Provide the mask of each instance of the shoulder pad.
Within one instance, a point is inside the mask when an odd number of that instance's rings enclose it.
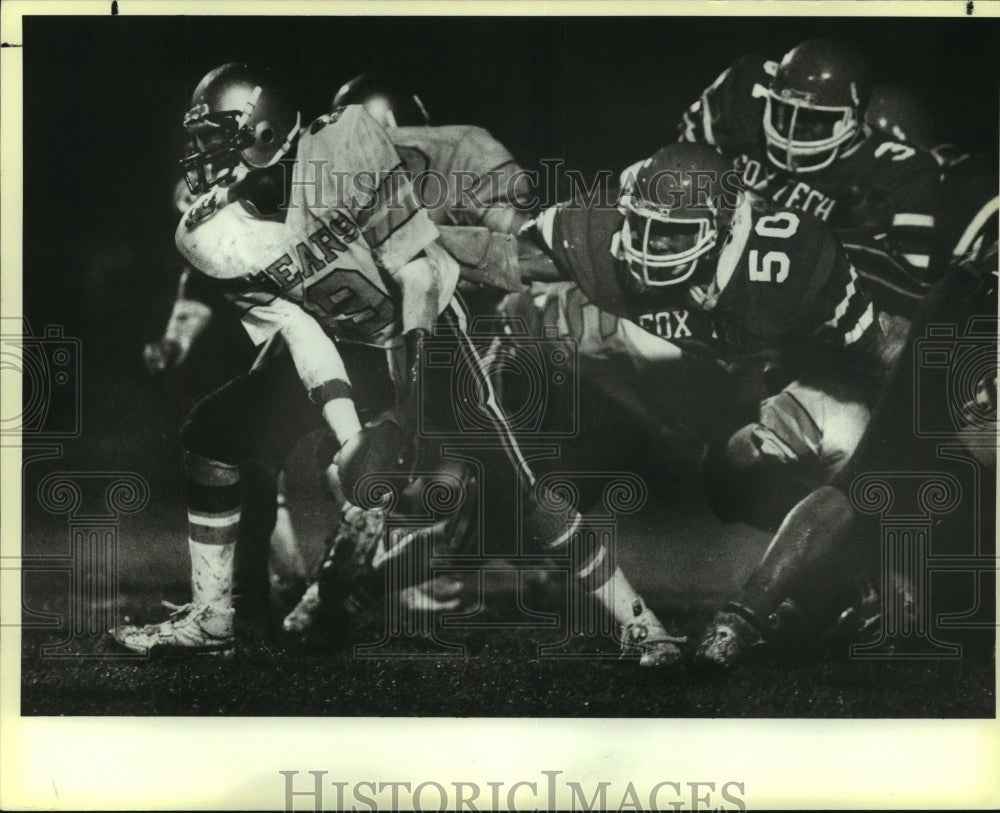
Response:
[[[183,219],[184,226],[188,229],[193,229],[212,216],[225,205],[227,196],[226,190],[216,187],[196,200],[188,210]]]

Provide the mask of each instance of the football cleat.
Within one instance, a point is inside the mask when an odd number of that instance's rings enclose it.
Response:
[[[209,654],[227,657],[235,652],[235,640],[233,630],[234,609],[219,610],[208,605],[195,605],[191,603],[179,606],[163,600],[163,605],[172,611],[169,619],[161,623],[142,626],[124,625],[108,631],[108,635],[119,645],[143,655],[179,654]]]
[[[638,652],[640,656],[640,667],[668,667],[678,664],[682,658],[682,652],[679,645],[687,642],[687,637],[670,636],[651,610],[643,606],[641,600],[636,599],[633,605],[633,619],[627,624],[623,626],[621,643],[623,655]]]
[[[284,632],[291,634],[304,634],[313,628],[321,614],[322,602],[319,593],[319,583],[314,581],[309,585],[296,605],[285,617],[282,625]]]
[[[742,616],[735,613],[722,611],[717,613],[705,632],[695,654],[695,660],[700,663],[730,669],[745,658],[752,649],[763,644],[763,638],[753,625]]]
[[[461,607],[463,586],[461,582],[453,577],[441,575],[421,584],[405,588],[400,591],[400,599],[402,606],[412,612],[430,614],[454,611]]]

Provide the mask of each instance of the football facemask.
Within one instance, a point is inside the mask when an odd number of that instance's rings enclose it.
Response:
[[[684,283],[695,272],[699,259],[715,247],[717,239],[714,209],[690,210],[680,213],[673,213],[655,208],[631,195],[624,202],[625,221],[621,231],[621,249],[631,272],[644,287],[662,287]]]
[[[842,147],[854,137],[858,130],[857,110],[853,107],[823,106],[772,91],[767,94],[763,121],[768,157],[772,163],[790,172],[811,172],[826,168],[836,159]]]
[[[254,127],[249,122],[252,118],[261,95],[261,88],[256,86],[242,109],[211,112],[206,104],[195,105],[185,115],[183,124],[187,134],[186,154],[181,164],[185,180],[192,194],[202,194],[213,186],[231,184],[243,177],[248,170],[265,168],[278,162],[289,150],[300,129],[300,117],[296,112],[294,124],[282,144],[276,145],[278,135],[268,121],[258,121]],[[273,156],[262,163],[253,161],[247,151],[252,151]]]

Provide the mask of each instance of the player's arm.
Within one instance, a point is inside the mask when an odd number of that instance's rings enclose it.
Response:
[[[762,137],[760,124],[763,114],[764,100],[770,80],[774,75],[777,65],[760,57],[749,55],[739,58],[716,79],[683,114],[678,127],[678,141],[704,144],[717,148],[723,155],[737,154]]]
[[[458,279],[459,267],[454,258],[443,248],[437,239],[423,247],[418,255],[390,274],[398,285],[402,296],[402,327],[404,335],[414,331],[430,332],[438,316],[450,300]]]
[[[185,266],[181,273],[177,295],[167,324],[161,337],[145,346],[142,353],[148,372],[157,373],[183,365],[194,341],[204,332],[212,318],[212,308],[191,288],[197,288],[199,275],[192,274],[190,267]]]
[[[935,251],[937,217],[940,203],[940,182],[937,166],[928,160],[925,166],[910,175],[891,192],[889,204],[893,212],[887,240],[891,254],[911,272],[915,280],[924,283],[931,283],[943,273],[943,269],[933,269],[931,261]]]
[[[316,321],[296,304],[278,296],[266,304],[255,304],[244,314],[244,325],[253,325],[252,338],[278,333],[284,341],[290,353],[299,377],[311,400],[321,408],[324,419],[341,446],[360,431],[361,427],[352,396],[351,383],[343,361],[334,343]]]
[[[825,281],[816,295],[808,317],[811,323],[812,334],[827,346],[845,353],[845,358],[855,363],[862,374],[882,375],[887,363],[887,351],[885,339],[873,302],[867,292],[864,283],[848,258],[840,242],[829,232],[821,249],[816,252],[818,262],[827,268],[816,267],[816,278]]]
[[[555,233],[562,209],[557,205],[544,210],[533,220],[524,225],[518,236],[518,261],[521,279],[524,283],[539,282],[553,282],[573,280],[572,270],[569,263],[560,262],[555,247]]]
[[[943,269],[936,269],[932,261],[936,254],[937,230],[941,193],[939,170],[935,162],[928,154],[916,151],[910,146],[894,142],[884,142],[876,147],[874,170],[891,168],[898,171],[891,187],[875,184],[864,199],[854,206],[853,214],[856,224],[853,228],[837,231],[849,251],[876,255],[881,252],[918,288],[927,288],[940,274]]]
[[[528,173],[524,171],[507,149],[486,130],[479,127],[467,127],[458,146],[455,162],[456,171],[455,182],[459,189],[458,210],[468,210],[470,224],[483,226],[494,232],[516,234],[532,218],[530,213],[532,197]]]

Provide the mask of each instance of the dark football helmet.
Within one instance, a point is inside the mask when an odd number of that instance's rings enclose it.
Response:
[[[370,74],[362,74],[350,80],[341,87],[334,97],[331,106],[334,109],[353,104],[359,104],[365,107],[369,114],[384,127],[428,126],[430,121],[428,113],[418,95],[394,90],[389,86],[378,81]]]
[[[844,44],[834,40],[823,39],[803,42],[787,53],[779,64],[767,94],[763,125],[769,159],[779,167],[796,173],[817,171],[829,166],[859,135],[871,93],[871,81],[867,66],[861,56]]]
[[[631,272],[643,287],[660,287],[684,283],[695,272],[699,259],[713,251],[727,235],[732,216],[742,199],[739,173],[715,150],[705,145],[677,143],[662,148],[651,157],[625,171],[619,209],[626,217],[620,233],[620,248]]]
[[[886,84],[874,86],[865,118],[867,123],[888,133],[901,141],[929,150],[935,146],[934,123],[929,109],[915,93],[901,86]]]
[[[192,96],[191,107],[183,119],[188,138],[186,154],[181,163],[188,186],[192,193],[199,194],[218,184],[227,184],[237,180],[241,173],[273,166],[288,152],[299,132],[301,122],[300,115],[268,72],[242,63],[227,63],[209,72],[198,84]]]

